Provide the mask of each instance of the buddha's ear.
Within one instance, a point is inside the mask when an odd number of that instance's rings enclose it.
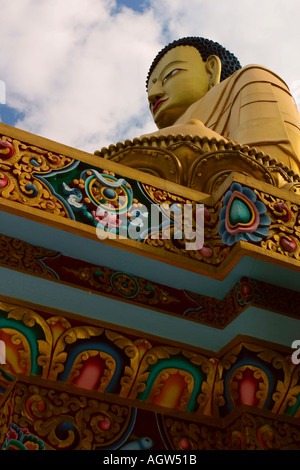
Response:
[[[208,73],[209,79],[209,88],[210,88],[220,83],[221,72],[222,66],[221,61],[219,57],[215,55],[210,55],[212,56],[209,56],[205,63],[206,65],[206,69]]]

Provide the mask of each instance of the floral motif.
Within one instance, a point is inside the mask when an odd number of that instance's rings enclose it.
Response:
[[[92,211],[92,215],[95,221],[99,224],[103,226],[104,230],[106,226],[110,229],[119,227],[121,222],[120,219],[117,214],[112,213],[108,212],[101,208],[97,208],[97,210],[96,211]]]
[[[231,186],[230,190],[224,195],[223,206],[220,212],[220,217],[219,234],[221,235],[223,243],[230,246],[241,240],[251,242],[259,242],[265,237],[269,236],[269,225],[272,223],[270,217],[266,214],[267,210],[265,204],[257,200],[257,197],[253,190],[240,184],[235,182]]]
[[[33,435],[29,432],[28,428],[22,428],[13,423],[12,423],[8,432],[7,432],[5,440],[1,450],[45,450],[44,442]]]
[[[236,286],[236,298],[240,306],[241,305],[245,305],[252,302],[259,301],[261,296],[260,295],[259,289],[255,280],[246,278],[242,278],[240,284],[239,282]]]
[[[136,279],[128,273],[116,272],[111,277],[111,283],[114,289],[118,292],[123,296],[127,298],[131,298],[136,296],[138,294],[139,290],[139,285]]]
[[[0,158],[3,160],[9,159],[10,157],[14,155],[14,148],[12,144],[7,140],[0,140]]]

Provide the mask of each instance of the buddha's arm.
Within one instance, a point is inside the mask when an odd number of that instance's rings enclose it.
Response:
[[[165,136],[174,135],[172,136],[181,135],[189,135],[193,136],[206,137],[210,139],[214,138],[220,140],[229,141],[227,139],[216,132],[208,128],[199,120],[195,119],[192,119],[182,124],[176,124],[172,126],[166,127],[149,134],[143,134],[140,138],[146,137],[150,138],[152,136]]]

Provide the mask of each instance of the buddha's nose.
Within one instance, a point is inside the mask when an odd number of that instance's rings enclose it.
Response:
[[[148,98],[150,105],[155,103],[156,101],[164,96],[164,91],[160,83],[158,82],[156,82],[151,88],[151,89],[148,93]]]

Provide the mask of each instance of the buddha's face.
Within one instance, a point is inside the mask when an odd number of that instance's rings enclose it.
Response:
[[[177,46],[166,53],[160,60],[149,77],[148,88],[148,98],[152,115],[156,124],[159,129],[173,125],[178,118],[187,110],[189,106],[204,96],[207,92],[209,88],[209,76],[206,63],[202,59],[200,54],[197,49],[191,46]]]

